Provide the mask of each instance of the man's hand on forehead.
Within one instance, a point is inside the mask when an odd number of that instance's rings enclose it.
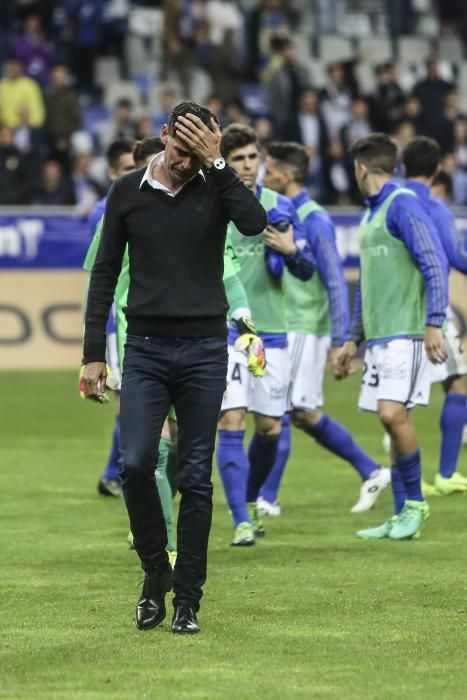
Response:
[[[211,116],[211,126],[206,125],[197,115],[189,114],[178,117],[175,126],[175,135],[193,154],[199,158],[206,167],[210,168],[214,160],[220,156],[219,146],[221,137],[221,132],[219,126]]]

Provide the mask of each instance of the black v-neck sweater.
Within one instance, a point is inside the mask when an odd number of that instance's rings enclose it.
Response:
[[[254,194],[244,186],[233,170],[227,166],[222,170],[212,169],[203,176],[198,174],[174,197],[153,188],[146,182],[140,187],[145,168],[124,176],[113,184],[107,200],[100,244],[91,275],[85,322],[84,362],[105,361],[106,325],[125,249],[128,244],[130,284],[126,309],[127,333],[137,335],[191,338],[226,335],[226,313],[228,308],[223,281],[223,259],[227,225],[231,220],[244,235],[257,235],[265,229],[267,222],[266,213]]]

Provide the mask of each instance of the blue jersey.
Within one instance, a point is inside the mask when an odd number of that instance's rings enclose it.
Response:
[[[432,195],[428,186],[421,182],[413,180],[408,180],[405,186],[413,191],[417,194],[430,217],[432,221],[445,255],[448,268],[448,272],[451,268],[467,275],[467,252],[463,246],[463,239],[459,232],[456,230],[454,218],[448,207],[438,198]]]
[[[97,225],[103,216],[104,215],[107,196],[96,203],[94,207],[91,211],[88,217],[88,221],[90,230],[90,234],[91,240],[94,235]]]
[[[387,213],[386,222],[389,232],[406,246],[411,256],[424,278],[427,302],[427,311],[426,326],[442,327],[445,320],[448,298],[447,259],[431,219],[419,198],[407,193],[402,193],[391,202]],[[363,339],[362,308],[361,290],[359,285],[357,295],[349,339],[359,342]],[[389,180],[383,187],[378,194],[368,197],[366,203],[373,216],[385,200],[400,184],[394,180]],[[378,339],[375,343],[384,343],[389,339]]]
[[[348,332],[349,322],[348,291],[344,276],[343,264],[336,245],[336,238],[334,225],[329,215],[322,209],[309,212],[302,222],[304,229],[304,235],[316,261],[317,272],[327,294],[331,331],[332,346],[339,347],[344,343]],[[308,191],[304,189],[291,200],[296,209],[311,201]]]

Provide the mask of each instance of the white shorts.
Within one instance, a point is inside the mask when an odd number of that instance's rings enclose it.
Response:
[[[426,354],[423,339],[394,339],[387,343],[370,346],[365,352],[361,391],[358,404],[359,408],[368,411],[377,412],[378,401],[385,400],[402,403],[409,409],[417,405],[427,405],[429,400],[431,384],[430,368],[431,364]]]
[[[266,373],[264,377],[254,377],[248,372],[246,355],[242,352],[236,351],[229,344],[228,351],[228,363],[227,386],[222,405],[221,411],[244,408],[252,412],[271,417],[282,417],[287,409],[287,393],[289,381],[289,364],[287,348],[266,348]]]
[[[434,383],[444,381],[450,377],[461,376],[465,375],[467,371],[464,355],[461,336],[456,326],[454,314],[448,306],[446,327],[443,331],[445,346],[448,356],[446,362],[440,365],[431,364],[431,382]]]
[[[290,369],[291,373],[288,396],[288,410],[297,409],[313,412],[323,405],[323,381],[326,364],[331,341],[329,336],[319,337],[314,335],[294,332],[288,334]]]

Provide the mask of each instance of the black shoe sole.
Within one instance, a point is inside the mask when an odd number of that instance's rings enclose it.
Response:
[[[232,542],[230,545],[230,546],[235,547],[247,547],[255,545],[255,541],[253,540],[251,541],[241,541],[236,543]]]
[[[256,538],[261,538],[266,536],[266,531],[263,529],[259,529],[255,531],[254,534]]]
[[[183,629],[174,629],[172,626],[171,630],[173,634],[191,635],[199,633],[201,631],[200,628],[196,629],[197,630]]]

